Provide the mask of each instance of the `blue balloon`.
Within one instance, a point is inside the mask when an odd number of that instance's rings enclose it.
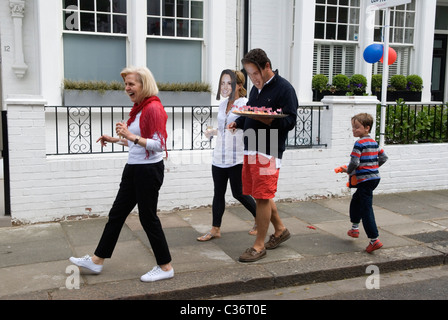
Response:
[[[367,47],[364,52],[364,59],[366,62],[374,64],[381,60],[382,56],[383,58],[384,49],[383,45],[379,44],[372,44]]]

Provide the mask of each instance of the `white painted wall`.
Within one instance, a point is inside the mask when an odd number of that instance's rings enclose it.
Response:
[[[297,92],[299,102],[306,102],[312,101],[312,88],[311,86],[313,74],[313,65],[314,39],[314,32],[310,32],[310,29],[303,26],[309,26],[314,24],[315,14],[315,7],[314,9],[315,0],[297,0],[295,11],[297,25],[294,34],[294,44],[292,49],[291,68],[292,69],[290,82],[298,89]]]
[[[424,86],[422,94],[422,101],[431,101],[432,68],[431,68],[433,60],[434,40],[434,31],[437,0],[428,0],[426,1],[417,1],[416,8],[417,15],[415,33],[415,58],[411,70],[414,70],[414,73],[421,76],[423,80]]]
[[[16,40],[14,34],[14,26],[9,5],[9,1],[4,0],[0,2],[0,24],[1,38],[0,48],[2,51],[2,71],[3,99],[6,99],[8,95],[15,94],[35,95],[40,93],[40,86],[39,75],[40,69],[38,48],[39,44],[38,40],[39,34],[39,30],[35,27],[38,25],[36,17],[36,9],[34,1],[26,1],[26,14],[22,21],[23,54],[25,62],[28,66],[28,70],[23,78],[18,78],[15,74],[12,68],[15,62],[16,44]]]

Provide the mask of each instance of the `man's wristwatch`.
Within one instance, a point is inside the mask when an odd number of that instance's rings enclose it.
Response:
[[[142,137],[139,136],[138,135],[134,141],[135,146],[137,143],[138,145],[139,139]]]

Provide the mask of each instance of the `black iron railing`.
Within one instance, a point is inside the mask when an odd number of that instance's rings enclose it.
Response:
[[[112,143],[105,148],[95,141],[103,134],[115,136],[115,123],[127,119],[131,107],[115,107],[93,106],[77,107],[63,106],[46,106],[46,117],[47,155],[66,155],[115,153],[126,152],[127,148]],[[208,139],[205,135],[208,126],[216,127],[218,106],[181,107],[177,106],[164,106],[168,116],[167,128],[168,136],[167,147],[169,151],[196,150],[208,150],[214,148],[214,140]],[[302,148],[325,147],[321,140],[321,124],[322,112],[329,108],[325,106],[301,106],[298,110],[297,124],[294,130],[290,132],[287,142],[287,148]]]
[[[385,144],[405,144],[428,143],[441,143],[448,142],[448,104],[408,104],[398,100],[396,104],[387,105],[386,118]],[[380,135],[381,106],[378,106],[377,119],[377,135]]]

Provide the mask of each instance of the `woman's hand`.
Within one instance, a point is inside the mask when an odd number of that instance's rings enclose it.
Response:
[[[100,142],[102,147],[106,147],[108,142],[113,143],[117,143],[119,140],[119,138],[113,137],[107,135],[103,135],[95,142]]]
[[[236,122],[230,122],[232,123],[228,124],[227,129],[231,131],[233,133],[238,129],[237,126]]]
[[[132,134],[129,130],[128,131],[127,125],[128,124],[119,122],[116,125],[116,131],[117,135],[125,139],[131,140],[129,139]]]
[[[127,140],[126,141],[125,145],[128,145],[128,141],[135,141],[135,140],[137,137],[138,136],[134,134],[129,131],[126,123],[118,122],[116,125],[116,132],[119,137],[119,141],[121,139]]]

